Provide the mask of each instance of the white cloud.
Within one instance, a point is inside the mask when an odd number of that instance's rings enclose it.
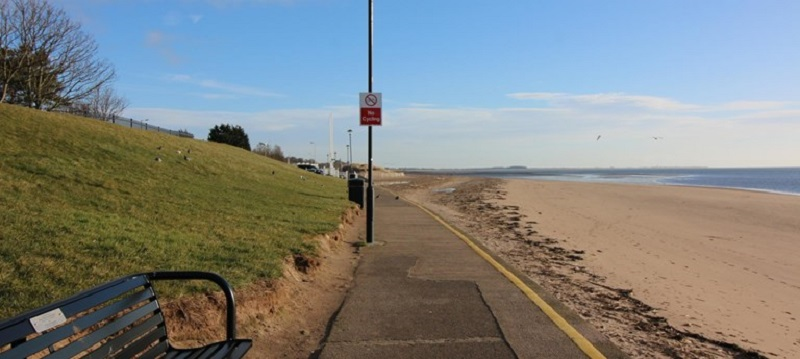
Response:
[[[535,93],[516,93],[508,94],[507,96],[515,99],[524,100],[542,100],[553,99],[561,97],[568,96],[567,94],[559,93],[533,92]]]
[[[149,47],[154,49],[169,63],[175,65],[183,62],[183,60],[177,53],[174,47],[175,42],[172,36],[160,31],[150,31],[145,36],[145,44]]]
[[[166,26],[178,26],[181,22],[182,16],[179,14],[175,12],[171,12],[163,16],[163,24]]]
[[[223,90],[231,93],[255,97],[281,97],[282,95],[272,92],[266,91],[253,87],[230,84],[212,80],[201,80],[196,83],[203,87]]]
[[[797,124],[800,117],[800,109],[783,109],[781,110],[768,110],[742,114],[738,114],[732,118],[734,119],[743,122],[766,124],[775,124],[779,125],[786,124]]]
[[[236,97],[232,95],[228,94],[218,94],[220,93],[215,94],[209,93],[198,93],[193,95],[200,97],[204,99],[212,100],[231,99],[235,99]]]
[[[516,93],[508,94],[507,96],[515,99],[524,100],[543,100],[554,106],[562,107],[567,106],[607,107],[628,108],[640,108],[662,110],[688,110],[696,108],[696,106],[682,103],[668,98],[638,95],[632,95],[621,93],[604,93],[577,95],[573,94],[557,93],[536,92],[534,93]]]
[[[221,123],[228,123],[242,126],[248,133],[285,131],[303,125],[297,122],[289,122],[271,112],[243,113],[224,111],[205,111],[181,110],[162,108],[131,108],[125,110],[125,116],[136,119],[147,118],[155,125],[176,130],[181,129],[187,129],[194,134],[196,138],[205,138],[210,128]]]
[[[577,102],[592,105],[605,105],[628,106],[659,110],[685,110],[695,108],[693,105],[683,104],[673,100],[665,98],[649,96],[637,96],[618,93],[608,93],[604,94],[599,94],[575,96],[574,99]]]
[[[182,14],[174,11],[170,12],[163,16],[162,20],[163,26],[174,27],[181,25],[184,21],[188,19],[192,24],[197,24],[203,19],[203,15],[199,14]]]
[[[174,129],[189,128],[195,131],[196,136],[203,137],[202,132],[220,123],[228,123],[240,125],[248,132],[279,132],[295,130],[302,131],[312,131],[327,134],[327,122],[330,115],[337,122],[353,122],[353,114],[357,112],[357,107],[340,107],[313,109],[288,109],[253,112],[183,110],[163,108],[134,108],[125,109],[124,116],[136,119],[147,118],[159,126]],[[323,138],[327,138],[326,134]]]
[[[264,4],[269,5],[273,4],[284,5],[289,5],[297,3],[302,0],[203,0],[211,5],[222,8],[241,5],[246,4]]]
[[[790,102],[770,101],[738,101],[736,102],[732,102],[726,103],[721,106],[721,109],[728,110],[736,110],[740,111],[747,110],[759,110],[778,109],[794,105]]]
[[[794,138],[800,131],[800,109],[794,104],[776,102],[742,101],[711,105],[685,105],[673,100],[662,105],[658,97],[629,95],[585,97],[565,94],[544,94],[525,97],[560,99],[554,107],[448,108],[413,105],[384,109],[383,126],[374,127],[374,157],[377,164],[398,167],[446,167],[455,168],[524,165],[535,167],[676,166],[686,165],[709,166],[800,166],[796,153],[800,152],[800,142]],[[338,152],[343,153],[347,138],[346,129],[353,129],[354,160],[364,162],[366,158],[366,128],[357,124],[358,108],[354,105],[311,109],[281,109],[250,113],[214,111],[207,112],[133,108],[125,111],[136,118],[151,118],[151,123],[170,128],[187,128],[199,138],[204,138],[210,128],[219,123],[239,124],[249,133],[252,142],[267,142],[279,144],[288,155],[309,156],[309,141],[316,142],[321,159],[327,148],[329,115],[333,115]],[[607,109],[599,112],[596,103],[602,103]],[[180,80],[186,75],[174,75]]]
[[[172,74],[174,75],[170,75],[166,76],[167,79],[171,81],[188,82],[192,81],[192,77],[190,75],[180,74]]]
[[[478,108],[403,108],[387,112],[384,116],[384,125],[376,134],[387,133],[376,154],[376,161],[396,166],[427,167],[469,167],[523,165],[538,167],[653,166],[799,166],[800,161],[791,154],[800,152],[800,141],[796,141],[793,134],[800,133],[800,109],[793,103],[761,101],[743,101],[724,104],[696,105],[659,97],[621,94],[574,95],[559,93],[519,93],[507,95],[518,100],[545,100],[550,107],[540,107]],[[602,135],[602,140],[596,141],[597,135]]]
[[[276,93],[253,87],[227,83],[218,81],[217,80],[196,78],[190,75],[180,74],[173,74],[165,76],[166,81],[180,82],[194,85],[202,88],[220,90],[224,92],[223,94],[216,94],[216,99],[229,98],[236,98],[232,95],[240,95],[250,97],[260,97],[265,98],[282,97],[283,95]],[[205,97],[209,98],[213,97]]]
[[[409,103],[408,106],[414,108],[433,108],[438,106],[434,104],[422,103]]]
[[[146,38],[145,41],[147,45],[152,46],[158,46],[162,45],[165,41],[165,34],[159,31],[151,31],[146,34]]]

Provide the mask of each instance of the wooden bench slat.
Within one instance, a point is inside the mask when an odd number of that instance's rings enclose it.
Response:
[[[169,343],[166,341],[162,341],[155,346],[149,349],[147,352],[143,353],[140,359],[149,359],[164,358],[164,354],[169,348]]]
[[[218,351],[219,347],[218,348],[219,343],[209,345],[205,346],[196,351],[191,355],[186,358],[190,359],[211,358],[214,353]]]
[[[30,323],[26,319],[26,321],[14,323],[9,323],[9,325],[3,328],[0,328],[0,338],[13,338],[13,340],[8,340],[8,342],[16,341],[20,339],[24,339],[27,335],[33,332],[33,329]],[[0,359],[4,358],[3,354],[0,352]],[[5,342],[7,340],[2,340]]]
[[[204,348],[194,349],[174,350],[167,353],[165,359],[207,359],[240,358],[252,347],[252,340],[241,339],[243,340],[224,341],[206,345]]]
[[[220,342],[220,346],[213,356],[206,358],[221,359],[225,359],[233,357],[238,357],[242,355],[250,349],[251,345],[251,341],[240,341],[237,341],[221,343]]]
[[[61,309],[67,317],[73,316],[86,311],[99,305],[140,287],[151,287],[145,276],[135,276],[114,281],[102,286],[90,290],[81,298],[77,298],[69,303],[61,306]],[[152,296],[155,296],[151,289]]]
[[[163,358],[166,359],[185,359],[188,354],[189,353],[184,353],[179,351],[173,350],[174,351],[167,352],[165,357]]]
[[[112,358],[132,358],[155,359],[172,358],[177,359],[242,358],[253,345],[250,339],[236,339],[235,303],[231,287],[221,276],[208,272],[178,272],[142,273],[121,278],[81,292],[71,297],[8,319],[0,323],[0,359],[18,359],[45,351],[47,359],[66,359],[79,355],[87,359]],[[225,296],[226,310],[226,340],[193,349],[175,349],[169,343],[164,316],[160,309],[156,294],[150,283],[155,280],[207,280],[217,283]]]
[[[131,358],[135,357],[143,352],[147,351],[147,348],[159,342],[165,342],[168,346],[169,344],[165,337],[166,331],[163,326],[156,328],[150,328],[155,329],[148,332],[143,336],[138,338],[133,342],[129,342],[129,344],[119,343],[123,345],[128,345],[124,347],[119,345],[116,347],[123,350],[116,352],[112,357],[117,358]]]
[[[69,336],[87,329],[96,324],[104,320],[146,301],[153,301],[155,295],[151,288],[137,292],[118,301],[110,304],[95,311],[87,314],[79,318],[65,326],[69,333],[67,336],[56,336],[55,331],[46,333],[40,337],[45,340],[53,343],[63,339]]]
[[[246,339],[236,340],[234,344],[235,344],[231,351],[230,358],[240,358],[244,357],[247,352],[251,349],[252,345],[252,340]]]
[[[145,300],[149,300],[154,294],[150,288],[136,293],[110,305],[88,314],[64,325],[28,341],[22,343],[16,347],[6,352],[0,353],[0,359],[7,359],[26,357],[42,350],[41,348],[51,345],[65,339],[94,325],[103,319],[107,318],[121,311]]]
[[[52,355],[52,359],[69,359],[76,355],[93,347],[107,338],[131,325],[136,321],[158,310],[158,306],[157,302],[151,302],[130,312],[121,317],[106,324],[95,331],[86,335],[78,340],[72,342]],[[127,344],[125,343],[119,343],[120,346]],[[110,340],[116,340],[115,337]]]
[[[166,353],[165,359],[187,359],[198,356],[198,350],[191,351],[185,350],[174,350],[174,349]]]
[[[226,346],[225,345],[224,355],[218,358],[241,358],[250,349],[252,345],[252,341],[248,340],[237,340],[232,342],[228,342]]]
[[[207,346],[202,348],[192,350],[182,349],[173,349],[166,354],[165,359],[195,359],[199,358],[203,351],[206,350]]]
[[[65,316],[68,318],[85,311],[99,304],[117,296],[121,293],[137,287],[143,286],[148,283],[146,277],[142,276],[136,276],[116,280],[103,285],[79,293],[67,299],[27,312],[16,317],[17,320],[4,323],[0,329],[0,338],[7,338],[22,339],[36,332],[30,323],[29,318],[49,312],[56,309],[61,309]],[[98,293],[102,293],[96,296],[94,295]]]
[[[156,338],[150,341],[150,343],[160,339],[166,346],[166,330],[161,318],[157,316],[153,316],[142,323],[127,331],[120,336],[119,340],[112,340],[105,343],[99,348],[90,353],[82,359],[100,359],[105,358],[118,352],[123,349],[118,343],[126,343],[130,342],[134,339],[149,333]]]

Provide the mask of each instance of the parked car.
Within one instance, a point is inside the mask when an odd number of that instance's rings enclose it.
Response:
[[[324,174],[324,171],[320,169],[314,164],[298,164],[297,167],[313,173],[320,174]]]

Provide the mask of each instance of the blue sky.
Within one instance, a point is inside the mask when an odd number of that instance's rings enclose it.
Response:
[[[711,166],[715,167],[800,166],[800,15],[800,2],[767,0],[611,0],[509,1],[469,0],[374,0],[374,91],[383,93],[383,126],[373,128],[374,162],[382,166],[453,168],[523,165],[535,167]],[[280,145],[288,156],[327,158],[330,116],[334,123],[334,151],[344,159],[349,129],[353,129],[354,162],[367,162],[367,128],[358,125],[358,93],[367,91],[367,0],[52,0],[97,39],[100,55],[114,63],[118,76],[114,87],[131,102],[124,115],[170,129],[186,129],[202,140],[215,124],[228,123],[243,126],[253,146],[260,142]]]

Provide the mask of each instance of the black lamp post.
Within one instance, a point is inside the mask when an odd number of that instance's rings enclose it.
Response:
[[[373,170],[372,126],[368,126],[368,180],[366,204],[366,243],[371,245],[374,241],[374,202],[375,198],[374,193]],[[368,92],[373,93],[373,0],[368,0],[368,15]]]

